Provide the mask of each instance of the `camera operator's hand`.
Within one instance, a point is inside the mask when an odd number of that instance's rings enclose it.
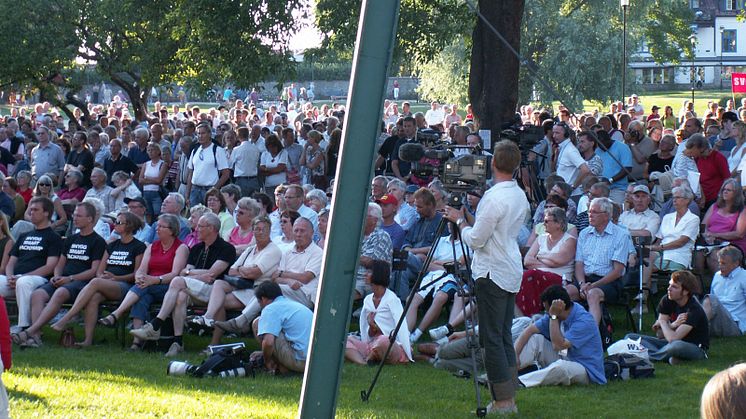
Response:
[[[459,219],[464,218],[465,207],[461,207],[461,209],[456,209],[447,205],[444,210],[443,217],[452,222],[456,223]]]

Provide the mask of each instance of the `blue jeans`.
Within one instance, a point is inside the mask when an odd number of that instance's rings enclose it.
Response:
[[[706,352],[695,344],[679,340],[674,341],[670,343],[664,339],[649,336],[634,334],[629,334],[624,338],[629,338],[634,340],[642,338],[641,344],[649,350],[649,358],[654,361],[668,361],[669,358],[673,357],[686,360],[701,360],[706,358]]]
[[[143,197],[145,201],[146,205],[147,213],[152,215],[152,220],[155,221],[161,212],[162,200],[159,191],[143,191]]]
[[[140,298],[133,306],[130,313],[130,317],[146,321],[150,321],[150,306],[154,303],[162,302],[165,295],[170,285],[164,284],[162,285],[152,285],[145,288],[140,288],[135,285],[131,287],[129,291],[137,294]]]
[[[190,207],[200,204],[206,205],[205,199],[205,195],[208,189],[208,188],[193,185],[190,193],[189,202]]]

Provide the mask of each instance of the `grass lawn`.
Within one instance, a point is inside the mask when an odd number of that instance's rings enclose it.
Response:
[[[98,345],[88,349],[64,349],[56,344],[58,335],[47,328],[44,348],[21,350],[15,347],[13,369],[2,377],[10,395],[12,416],[16,418],[37,417],[254,417],[264,418],[291,417],[296,416],[302,381],[302,377],[276,378],[260,374],[255,378],[236,378],[232,379],[175,377],[165,375],[168,361],[159,354],[129,353],[121,349],[110,330],[97,330]],[[613,417],[661,417],[682,418],[697,417],[701,390],[713,374],[743,358],[745,338],[714,340],[709,360],[676,367],[656,363],[656,379],[615,382],[606,386],[524,389],[517,392],[520,417],[534,418],[568,416],[584,418]],[[367,389],[376,368],[344,365],[337,413],[339,417],[364,418],[395,418],[474,417],[475,395],[472,382],[420,363],[412,365],[385,368],[370,400],[366,404],[360,401],[360,390]],[[186,346],[191,352],[181,359],[200,362],[202,358],[195,353],[208,342],[204,337],[186,336]],[[617,312],[617,329],[627,327]],[[618,331],[614,338],[622,338],[623,331]],[[482,390],[482,398],[488,398],[488,391]],[[653,318],[647,314],[646,324]]]

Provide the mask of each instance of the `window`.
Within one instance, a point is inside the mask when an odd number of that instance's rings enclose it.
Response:
[[[722,33],[722,41],[721,39],[722,44],[721,48],[723,53],[733,53],[737,52],[736,38],[737,32],[736,30],[723,30]]]
[[[738,9],[737,4],[737,0],[724,0],[725,4],[724,6],[724,10],[729,11],[737,10]]]
[[[700,1],[698,0],[690,0],[690,7],[693,9],[699,9],[700,7]]]

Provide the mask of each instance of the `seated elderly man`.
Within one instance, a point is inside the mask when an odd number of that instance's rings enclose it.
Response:
[[[197,226],[198,235],[200,242],[190,249],[186,267],[170,282],[168,290],[165,295],[159,313],[150,323],[145,323],[142,327],[129,331],[134,336],[143,340],[156,340],[160,337],[162,324],[169,316],[173,316],[174,334],[174,342],[169,349],[166,356],[174,356],[184,351],[182,336],[189,300],[191,299],[205,303],[209,300],[213,282],[227,273],[229,268],[236,258],[235,249],[232,245],[220,237],[220,220],[215,214],[206,213],[199,220]]]
[[[254,359],[261,354],[266,369],[273,373],[285,374],[290,371],[303,373],[309,345],[313,314],[309,308],[284,296],[280,286],[274,282],[268,281],[259,285],[254,291],[256,297],[262,309],[261,316],[254,320],[252,325],[254,333],[261,346],[261,350],[251,355]],[[301,217],[304,221],[310,226],[311,222]]]
[[[364,228],[364,236],[361,248],[361,256],[356,276],[355,295],[355,299],[359,299],[364,297],[373,291],[370,284],[366,283],[367,272],[372,266],[373,260],[381,260],[390,264],[392,259],[392,242],[390,236],[381,228],[382,218],[382,209],[378,204],[370,202],[368,205],[366,222]]]
[[[699,218],[690,211],[688,207],[694,196],[689,188],[681,186],[672,189],[674,212],[663,217],[660,227],[656,235],[656,239],[650,247],[651,251],[650,259],[652,263],[644,269],[644,284],[650,289],[652,272],[660,270],[673,271],[688,269],[691,265],[694,243],[699,233]]]
[[[648,349],[650,359],[654,361],[667,361],[673,365],[683,360],[699,360],[708,358],[706,352],[709,347],[709,328],[707,318],[704,310],[694,296],[699,290],[699,281],[690,271],[681,270],[672,273],[667,293],[661,300],[658,306],[659,315],[652,329],[656,331],[656,337],[630,334],[625,337],[636,340],[641,339],[641,344]]]
[[[746,271],[740,267],[743,257],[741,251],[734,246],[726,246],[718,251],[718,258],[720,269],[714,276],[711,286],[711,292],[702,300],[702,305],[709,321],[710,336],[739,336],[746,333]]]
[[[651,198],[649,188],[644,185],[636,185],[632,191],[632,199],[633,207],[622,213],[619,219],[619,225],[626,227],[632,237],[653,237],[658,231],[660,220],[657,214],[650,209]]]
[[[519,370],[538,364],[542,368],[517,377],[524,386],[587,384],[591,383],[606,384],[603,362],[604,352],[598,327],[593,317],[579,304],[572,302],[566,290],[557,284],[547,288],[540,296],[546,311],[543,317],[527,328],[515,343],[515,351],[519,361]]]
[[[163,201],[161,207],[161,213],[171,214],[177,217],[179,221],[180,230],[178,236],[179,240],[184,240],[191,231],[188,221],[181,215],[185,206],[185,198],[179,193],[171,192]],[[157,224],[157,220],[154,220],[151,226],[151,235],[144,240],[146,243],[151,243],[157,239],[156,230]]]
[[[614,224],[612,220],[614,206],[610,198],[596,198],[591,203],[589,210],[589,226],[580,232],[575,258],[575,283],[566,285],[569,295],[575,300],[587,300],[590,312],[598,323],[601,319],[602,313],[601,302],[606,301],[616,301],[624,288],[621,279],[628,259],[630,238],[629,234],[625,229]]]
[[[107,174],[102,168],[94,168],[90,178],[92,186],[86,193],[85,197],[94,197],[100,199],[104,205],[104,213],[108,214],[113,211],[117,210],[116,205],[116,200],[112,195],[113,188],[107,185]]]

